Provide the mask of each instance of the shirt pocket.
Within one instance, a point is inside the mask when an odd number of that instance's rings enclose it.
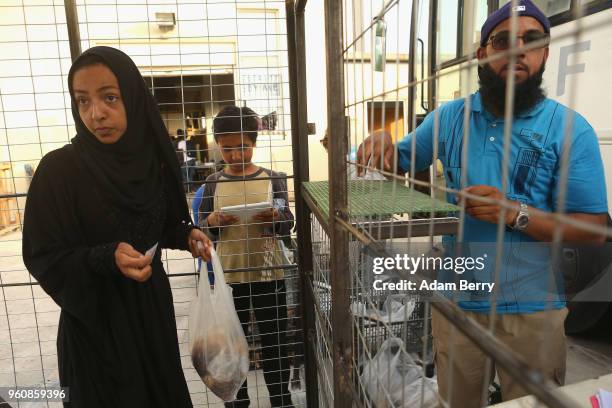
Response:
[[[533,189],[531,194],[532,204],[538,208],[549,212],[551,209],[553,193],[555,188],[555,178],[557,170],[557,160],[543,155],[538,161],[536,170],[536,174],[534,182]]]

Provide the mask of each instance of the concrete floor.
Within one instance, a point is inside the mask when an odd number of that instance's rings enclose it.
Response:
[[[38,285],[0,288],[0,387],[23,386],[43,386],[53,387],[59,384],[56,349],[55,343],[60,310]],[[194,407],[206,407],[223,408],[223,402],[208,390],[192,366],[188,343],[188,323],[189,305],[196,295],[196,277],[171,277],[170,282],[173,293],[178,338],[182,364]],[[21,254],[21,232],[14,232],[0,237],[0,283],[5,284],[32,281],[23,264]],[[251,407],[270,407],[269,398],[262,371],[258,370],[249,372],[248,379]],[[183,251],[167,251],[164,267],[168,273],[185,273],[194,271],[195,264],[191,255]],[[302,374],[301,388],[291,390],[295,407],[305,404],[304,381]],[[11,407],[29,408],[40,407],[61,407],[61,403],[12,403]],[[7,406],[0,402],[0,408]]]
[[[0,289],[0,387],[19,385],[41,385],[45,382],[49,387],[58,384],[57,364],[55,345],[59,308],[38,286],[19,286]],[[566,383],[570,384],[612,372],[612,326],[607,331],[586,336],[573,336],[568,338],[568,350]],[[191,365],[187,342],[188,310],[190,301],[195,297],[195,277],[181,277],[170,279],[174,297],[181,356],[185,374],[194,404],[198,407],[222,406],[221,402],[208,391]],[[0,237],[0,283],[28,282],[30,278],[24,267],[21,257],[21,232],[14,232]],[[268,407],[269,403],[265,383],[261,372],[250,372],[249,377],[250,393],[253,406]],[[194,261],[185,251],[167,251],[166,270],[171,273],[190,272],[194,270]],[[293,399],[296,406],[304,402],[304,391],[296,390]],[[39,407],[47,404],[21,404],[20,407]],[[49,404],[48,407],[59,407],[59,404]],[[302,375],[302,387],[305,382]]]
[[[598,377],[602,375],[612,373],[612,325],[609,324],[596,333],[591,333],[580,336],[568,336],[567,341],[567,364],[566,383],[570,384],[589,379]]]

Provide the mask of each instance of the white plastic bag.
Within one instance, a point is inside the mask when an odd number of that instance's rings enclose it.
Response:
[[[404,295],[388,295],[383,304],[381,309],[376,309],[368,308],[366,304],[361,302],[353,302],[350,307],[353,315],[367,318],[376,321],[388,323],[395,323],[408,321],[416,306],[415,300],[405,300],[406,296]]]
[[[402,340],[396,337],[392,337],[385,340],[372,360],[365,363],[361,376],[361,380],[370,399],[375,407],[379,408],[394,407],[434,407],[438,406],[437,393],[437,384],[435,380],[422,377],[422,367],[409,361],[409,357],[401,351]],[[422,399],[423,403],[421,406],[421,394],[423,394]]]
[[[208,273],[205,262],[200,274],[198,297],[192,302],[189,319],[189,340],[192,362],[194,367],[207,387],[216,395],[226,402],[235,400],[238,391],[245,380],[249,369],[249,357],[247,341],[235,309],[232,294],[232,288],[226,284],[221,264],[218,256],[215,251],[211,248],[212,262],[215,281],[214,290],[209,286]]]

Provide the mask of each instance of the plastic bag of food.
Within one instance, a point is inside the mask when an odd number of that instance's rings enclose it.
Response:
[[[394,337],[386,339],[372,360],[368,361],[364,364],[361,380],[372,404],[375,408],[398,407],[406,408],[413,407],[420,407],[433,408],[438,406],[437,391],[437,384],[435,380],[422,376],[422,368],[414,363],[407,354],[401,351],[403,343],[401,339]]]
[[[249,357],[247,341],[235,309],[232,294],[232,289],[225,281],[221,264],[218,256],[215,251],[211,250],[214,279],[214,289],[210,287],[207,268],[204,262],[200,275],[197,298],[192,302],[189,319],[189,342],[193,366],[207,387],[217,396],[225,402],[234,401],[238,391],[245,380],[249,369]]]

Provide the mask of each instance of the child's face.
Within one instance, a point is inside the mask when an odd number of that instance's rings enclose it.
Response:
[[[230,166],[235,171],[239,171],[250,164],[252,157],[255,145],[248,136],[244,136],[240,133],[229,133],[217,137],[217,142],[224,162]]]

